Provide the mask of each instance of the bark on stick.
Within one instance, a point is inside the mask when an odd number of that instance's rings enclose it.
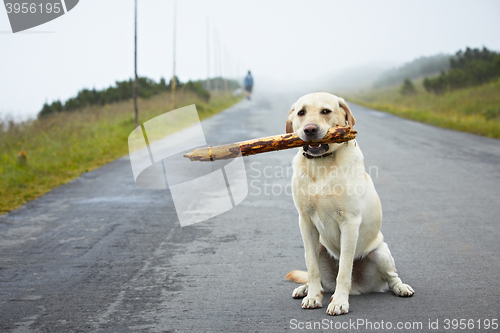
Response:
[[[195,149],[191,152],[185,154],[184,157],[188,158],[192,161],[210,161],[235,158],[240,155],[245,156],[300,147],[306,145],[313,145],[335,143],[340,143],[350,141],[356,137],[357,132],[350,127],[342,127],[338,126],[329,130],[322,140],[302,141],[296,133],[286,134],[256,139],[235,143],[212,147],[199,148]]]

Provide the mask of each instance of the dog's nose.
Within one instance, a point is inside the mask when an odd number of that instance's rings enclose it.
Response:
[[[306,124],[303,129],[306,136],[313,137],[317,133],[319,128],[318,127],[316,124]]]

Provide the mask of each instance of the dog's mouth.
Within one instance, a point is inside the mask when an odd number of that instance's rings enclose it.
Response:
[[[326,153],[329,149],[329,145],[327,144],[321,144],[319,145],[307,145],[303,146],[303,150],[309,155],[316,156],[320,156]]]

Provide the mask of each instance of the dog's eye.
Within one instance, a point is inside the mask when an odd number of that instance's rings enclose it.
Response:
[[[320,112],[323,114],[328,114],[332,112],[331,110],[325,109]]]
[[[304,116],[306,112],[304,111],[306,110],[302,110],[298,112],[297,115],[300,116]]]

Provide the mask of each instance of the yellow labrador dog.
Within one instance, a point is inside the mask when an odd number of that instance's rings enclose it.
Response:
[[[299,214],[299,224],[304,244],[307,272],[293,271],[287,275],[287,279],[305,284],[293,290],[293,298],[302,298],[302,308],[308,309],[322,307],[323,290],[334,291],[327,310],[328,315],[337,315],[349,313],[349,294],[356,294],[379,291],[388,286],[398,296],[413,296],[414,290],[408,285],[403,283],[396,272],[394,260],[380,230],[382,219],[381,203],[370,176],[365,172],[363,155],[355,140],[341,144],[311,145],[303,147],[293,159],[293,173],[292,182],[294,202]],[[286,127],[287,133],[296,132],[301,139],[305,141],[322,139],[330,127],[355,125],[355,119],[347,105],[343,99],[328,93],[313,93],[301,97],[292,107],[287,120]]]

